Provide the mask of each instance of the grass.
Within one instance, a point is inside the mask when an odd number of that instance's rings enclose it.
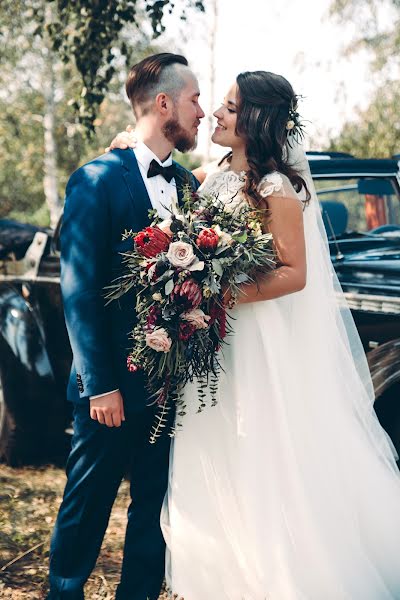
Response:
[[[16,600],[40,600],[46,598],[49,548],[50,537],[61,500],[65,482],[64,470],[51,466],[15,469],[0,465],[0,598]],[[126,512],[129,502],[129,484],[123,481],[112,514],[107,532],[97,564],[85,588],[86,596],[92,600],[110,600],[114,598],[115,589],[119,579],[126,522]]]

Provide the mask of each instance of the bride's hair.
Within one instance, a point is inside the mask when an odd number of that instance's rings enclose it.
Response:
[[[310,195],[304,180],[292,165],[288,164],[287,157],[288,131],[286,126],[290,119],[289,114],[290,109],[296,105],[296,95],[290,83],[283,77],[270,72],[262,71],[242,72],[237,76],[238,98],[236,134],[246,141],[246,156],[249,167],[244,188],[244,194],[257,205],[261,202],[257,189],[261,179],[264,175],[277,170],[288,177],[297,193],[304,189],[308,201]]]

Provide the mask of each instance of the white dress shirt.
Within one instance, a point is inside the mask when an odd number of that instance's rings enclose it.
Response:
[[[171,215],[165,207],[170,208],[172,198],[177,199],[176,183],[174,177],[168,183],[162,175],[157,175],[148,179],[147,174],[150,164],[153,159],[157,161],[161,166],[166,167],[172,165],[172,158],[171,154],[163,163],[143,142],[138,142],[137,147],[133,150],[137,159],[140,172],[144,181],[153,209],[156,209],[159,215],[164,219],[168,218]]]
[[[175,179],[173,177],[170,182],[167,182],[162,175],[157,175],[148,179],[147,174],[150,164],[153,159],[157,161],[161,166],[166,167],[172,165],[172,154],[163,162],[142,142],[138,142],[134,150],[126,150],[134,152],[138,163],[139,169],[147,190],[153,209],[156,209],[159,215],[164,219],[168,218],[170,215],[166,207],[170,208],[172,199],[177,199],[177,192]],[[90,399],[96,399],[119,390],[112,390],[102,394],[91,396]]]

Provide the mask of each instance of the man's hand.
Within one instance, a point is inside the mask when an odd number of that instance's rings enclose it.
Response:
[[[109,427],[119,427],[122,421],[125,421],[123,401],[120,391],[115,391],[100,397],[90,399],[90,415],[93,420],[99,421],[99,423],[107,425]]]

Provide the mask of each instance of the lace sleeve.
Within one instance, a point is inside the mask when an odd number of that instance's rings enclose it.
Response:
[[[298,199],[298,196],[289,179],[284,175],[278,172],[274,172],[264,176],[259,183],[258,190],[260,194],[263,198],[267,198],[268,196],[283,197],[290,197]]]

